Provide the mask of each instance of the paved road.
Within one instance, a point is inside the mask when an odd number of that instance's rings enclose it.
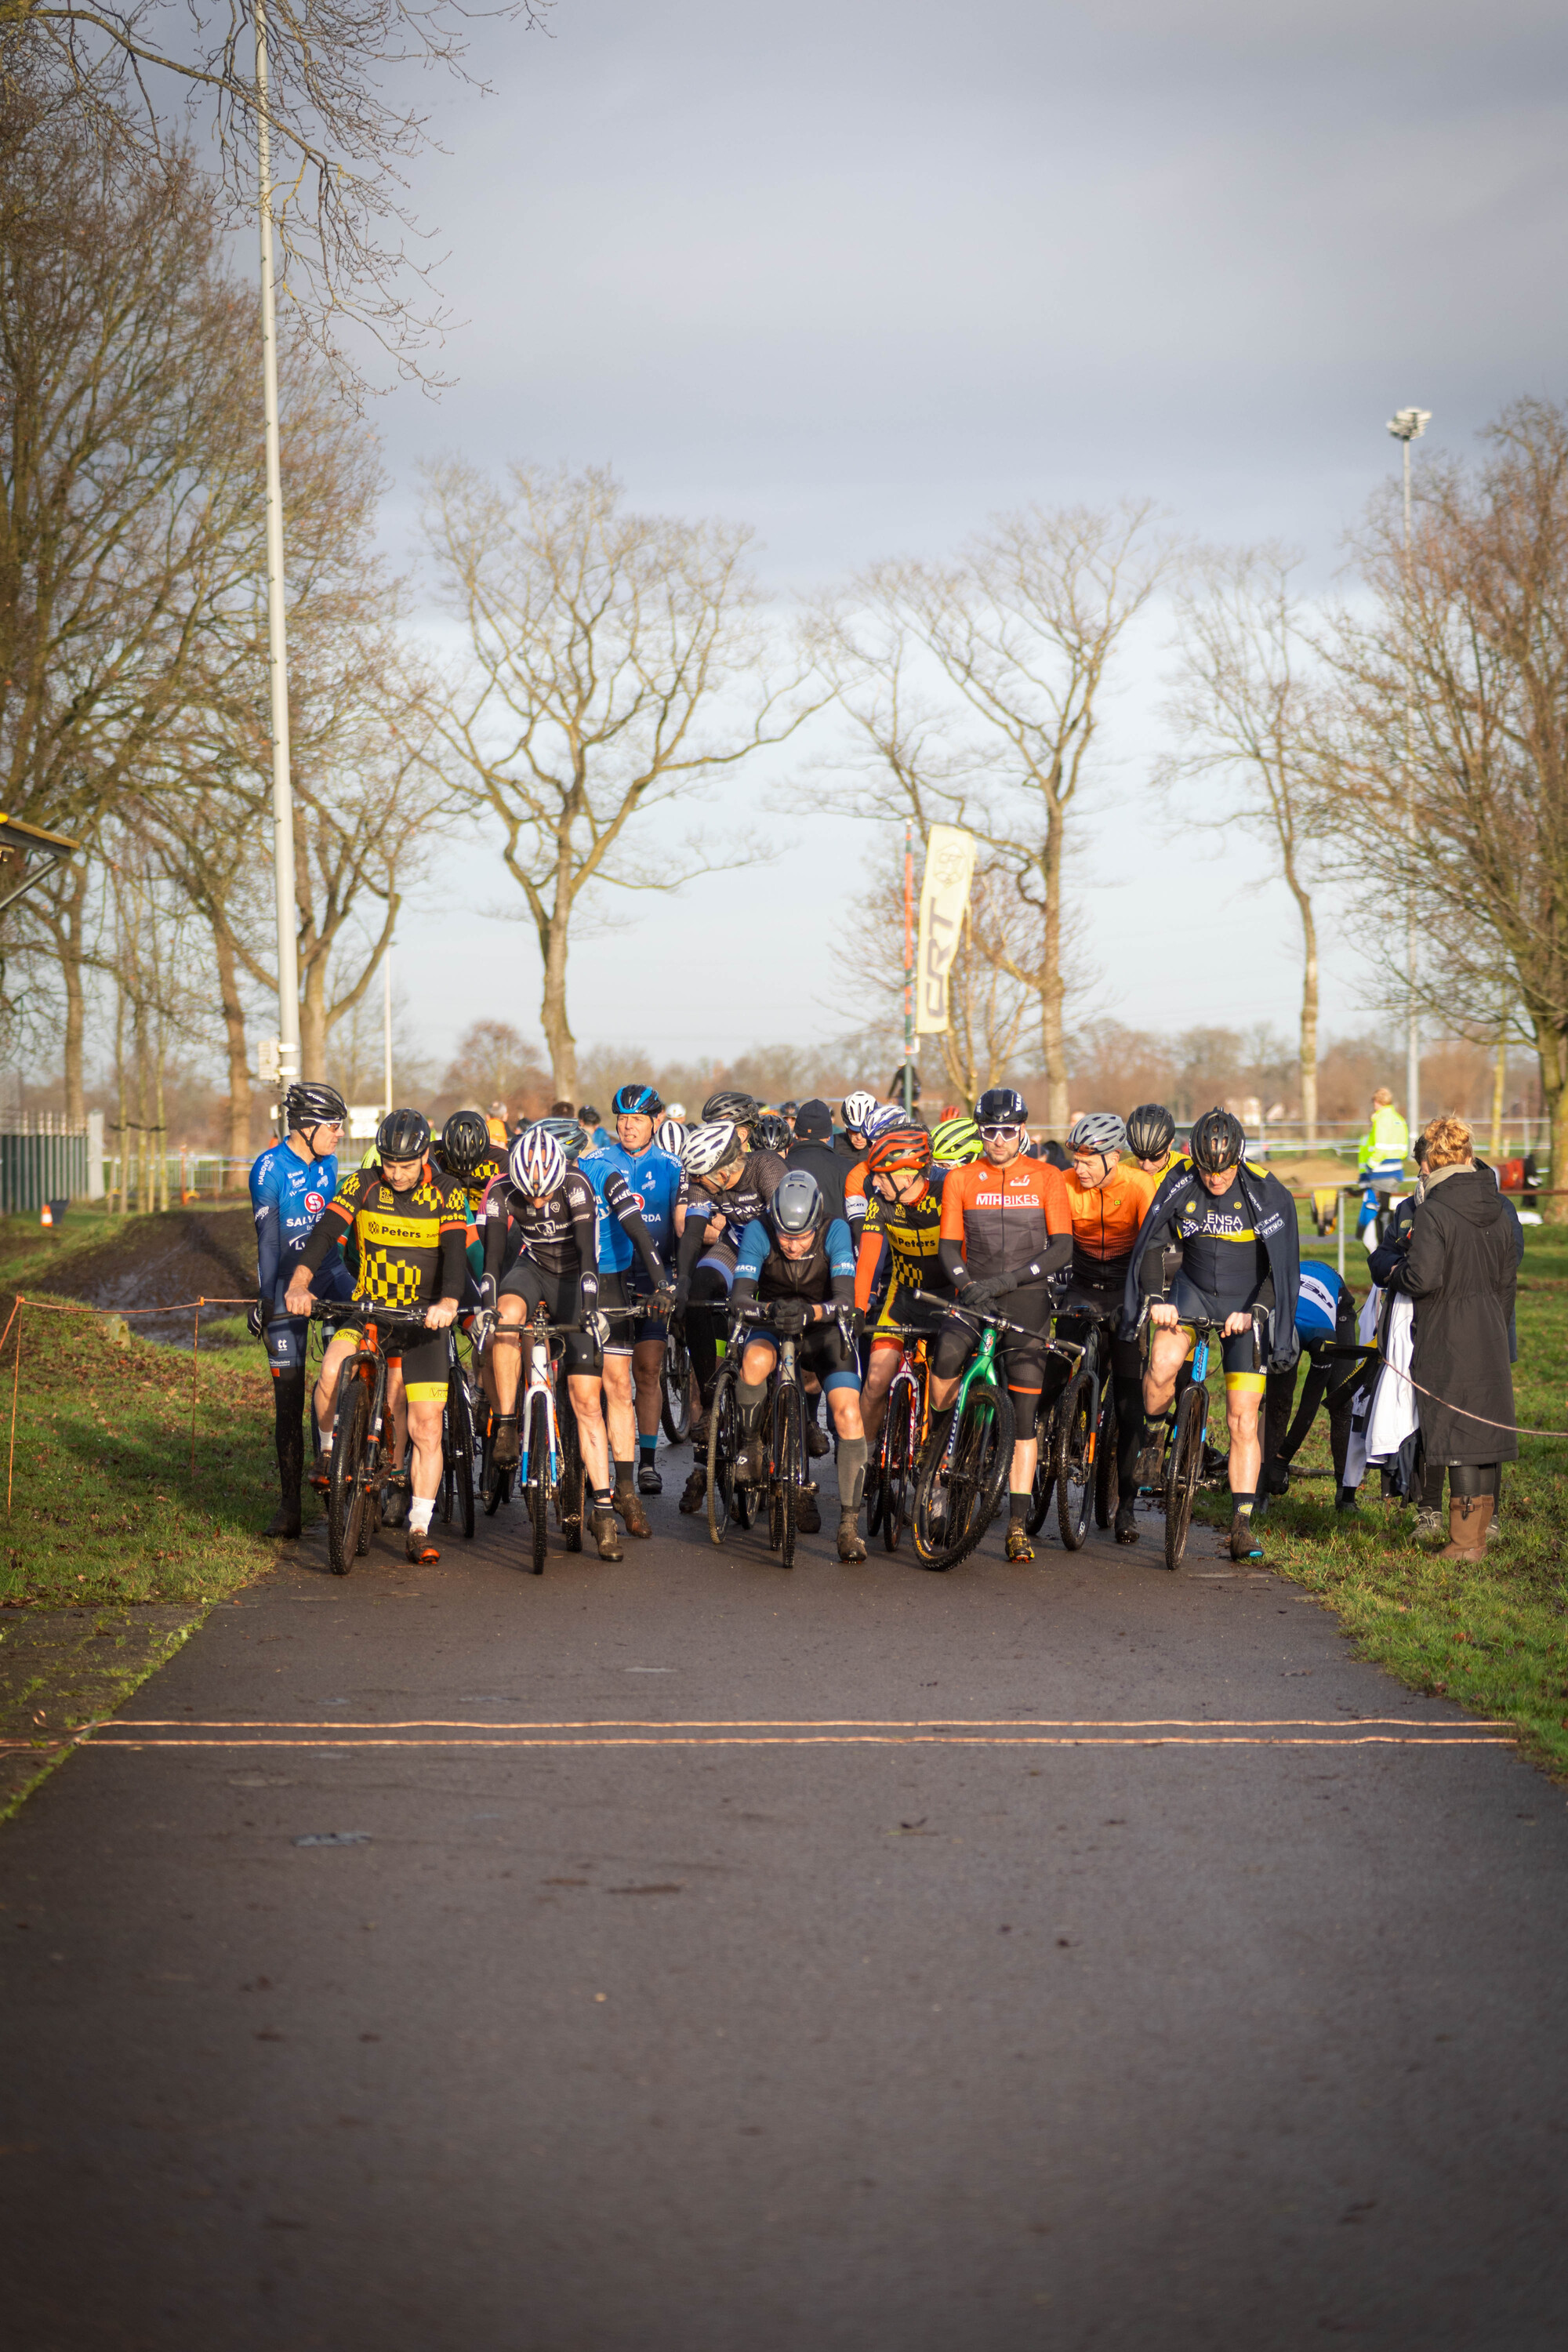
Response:
[[[1563,1954],[1568,1948],[1568,1813],[1563,1795],[1457,1715],[1352,1663],[1328,1617],[1274,1580],[1181,1579],[1105,1544],[1010,1570],[998,1550],[944,1579],[882,1559],[844,1570],[817,1538],[790,1577],[752,1547],[714,1556],[668,1496],[655,1538],[616,1569],[554,1553],[542,1580],[519,1573],[506,1519],[425,1572],[380,1549],[340,1584],[315,1546],[230,1606],[135,1698],[120,1727],[65,1767],[0,1836],[6,2339],[35,2352],[104,2347],[251,2352],[946,2352],[1366,2346],[1560,2348],[1568,2284]]]

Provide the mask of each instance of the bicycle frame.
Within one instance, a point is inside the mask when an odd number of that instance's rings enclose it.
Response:
[[[526,1486],[530,1478],[530,1439],[532,1424],[531,1402],[541,1394],[545,1400],[548,1453],[546,1475],[551,1494],[559,1486],[562,1457],[554,1385],[549,1341],[552,1329],[542,1303],[530,1324],[519,1327],[520,1340],[527,1340],[528,1359],[516,1408],[522,1442],[517,1475],[519,1487]]]

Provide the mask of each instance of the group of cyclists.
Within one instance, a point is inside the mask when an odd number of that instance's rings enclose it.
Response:
[[[716,1381],[730,1358],[741,1481],[764,1479],[769,1388],[784,1341],[792,1341],[807,1396],[809,1457],[837,1448],[838,1558],[863,1560],[862,1497],[891,1381],[911,1342],[921,1349],[929,1401],[922,1463],[937,1460],[979,1335],[990,1331],[1014,1412],[1005,1544],[1008,1560],[1028,1561],[1038,1442],[1079,1346],[1094,1336],[1114,1403],[1117,1541],[1138,1542],[1137,1500],[1157,1482],[1195,1331],[1213,1328],[1224,1357],[1233,1559],[1257,1561],[1265,1391],[1295,1370],[1300,1274],[1296,1207],[1279,1179],[1247,1159],[1241,1122],[1221,1107],[1197,1118],[1180,1150],[1173,1114],[1158,1104],[1079,1117],[1062,1146],[1031,1141],[1024,1097],[1003,1085],[928,1126],[918,1110],[857,1090],[842,1101],[764,1106],[741,1089],[720,1089],[692,1121],[635,1081],[616,1091],[607,1128],[593,1107],[564,1104],[515,1129],[476,1109],[458,1110],[437,1135],[417,1108],[389,1111],[361,1166],[338,1173],[347,1107],[331,1086],[305,1081],[288,1089],[281,1139],[260,1155],[250,1176],[259,1251],[255,1329],[265,1336],[274,1382],[280,1501],[268,1535],[298,1535],[305,1478],[329,1486],[338,1371],[358,1339],[349,1327],[329,1338],[310,1404],[315,1452],[306,1471],[307,1342],[310,1319],[379,1306],[388,1318],[389,1403],[405,1465],[407,1556],[431,1562],[454,1324],[468,1335],[483,1400],[485,1463],[500,1474],[518,1464],[520,1360],[524,1326],[548,1319],[580,1445],[587,1533],[605,1560],[623,1558],[621,1536],[652,1534],[644,1499],[663,1490],[658,1456],[663,1357],[673,1328],[690,1360],[692,1462],[679,1508],[704,1508]],[[816,1480],[805,1475],[794,1503],[799,1526],[821,1528]],[[825,1397],[831,1434],[814,1417]]]

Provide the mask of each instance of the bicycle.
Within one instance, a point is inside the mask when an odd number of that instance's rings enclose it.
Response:
[[[691,1371],[683,1320],[674,1318],[669,1320],[660,1370],[660,1421],[670,1445],[682,1444],[689,1434],[691,1423]]]
[[[1054,1425],[1053,1465],[1059,1531],[1064,1547],[1071,1552],[1081,1549],[1087,1538],[1091,1506],[1101,1528],[1110,1524],[1117,1500],[1115,1446],[1116,1418],[1113,1390],[1101,1367],[1101,1328],[1096,1323],[1079,1350],[1080,1360],[1058,1401]]]
[[[896,1326],[900,1344],[900,1361],[887,1392],[885,1417],[866,1481],[867,1534],[881,1533],[886,1551],[897,1551],[903,1528],[911,1517],[915,1480],[921,1449],[929,1432],[929,1333]]]
[[[1014,1331],[1037,1343],[1041,1335],[994,1314],[964,1308],[921,1292],[919,1297],[979,1330],[979,1346],[961,1379],[942,1446],[929,1453],[916,1480],[912,1525],[917,1556],[926,1569],[944,1572],[967,1556],[982,1539],[1006,1491],[1017,1424],[1011,1397],[996,1380],[994,1363],[1004,1332]]]
[[[349,1574],[354,1558],[364,1554],[382,1517],[382,1486],[401,1469],[391,1457],[386,1415],[387,1360],[383,1342],[383,1332],[425,1329],[425,1311],[420,1308],[393,1308],[370,1301],[356,1304],[315,1300],[311,1318],[360,1327],[359,1345],[340,1370],[333,1403],[333,1439],[328,1478],[328,1550],[332,1574]]]
[[[447,1334],[448,1379],[442,1429],[443,1465],[441,1512],[444,1522],[449,1526],[456,1513],[465,1538],[472,1538],[475,1529],[475,1492],[474,1467],[477,1446],[474,1401],[469,1377],[458,1353],[455,1327]]]
[[[1177,1401],[1173,1432],[1167,1442],[1164,1469],[1164,1551],[1167,1569],[1174,1572],[1182,1567],[1196,1489],[1204,1477],[1205,1436],[1209,1403],[1206,1383],[1211,1337],[1223,1334],[1223,1320],[1194,1317],[1183,1322],[1194,1334],[1191,1384]],[[1258,1309],[1251,1317],[1253,1370],[1262,1370]],[[1140,1313],[1139,1327],[1146,1320],[1152,1302],[1145,1299]]]
[[[491,1471],[492,1479],[509,1486],[514,1474],[518,1495],[525,1497],[530,1521],[530,1564],[532,1574],[542,1575],[546,1555],[549,1515],[552,1507],[570,1552],[581,1552],[583,1541],[584,1473],[575,1417],[564,1387],[567,1376],[560,1361],[563,1350],[553,1344],[579,1326],[552,1324],[542,1300],[526,1324],[495,1325],[493,1338],[527,1347],[516,1408],[521,1454],[515,1473]]]

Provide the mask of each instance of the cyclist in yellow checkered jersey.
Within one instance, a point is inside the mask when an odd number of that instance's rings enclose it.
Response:
[[[309,1313],[309,1279],[331,1249],[341,1243],[357,1257],[356,1301],[426,1309],[426,1328],[433,1336],[405,1344],[390,1335],[387,1395],[398,1457],[406,1434],[414,1445],[406,1547],[409,1558],[426,1563],[439,1557],[427,1534],[442,1475],[441,1423],[447,1385],[447,1343],[442,1334],[456,1316],[466,1273],[467,1202],[459,1188],[428,1166],[430,1129],[422,1113],[404,1108],[388,1114],[377,1130],[377,1164],[349,1171],[314,1230],[290,1279],[307,1297],[304,1308],[284,1303],[289,1313]],[[314,1402],[324,1451],[322,1471],[330,1455],[333,1403],[340,1369],[358,1345],[356,1332],[335,1336],[325,1351]]]

